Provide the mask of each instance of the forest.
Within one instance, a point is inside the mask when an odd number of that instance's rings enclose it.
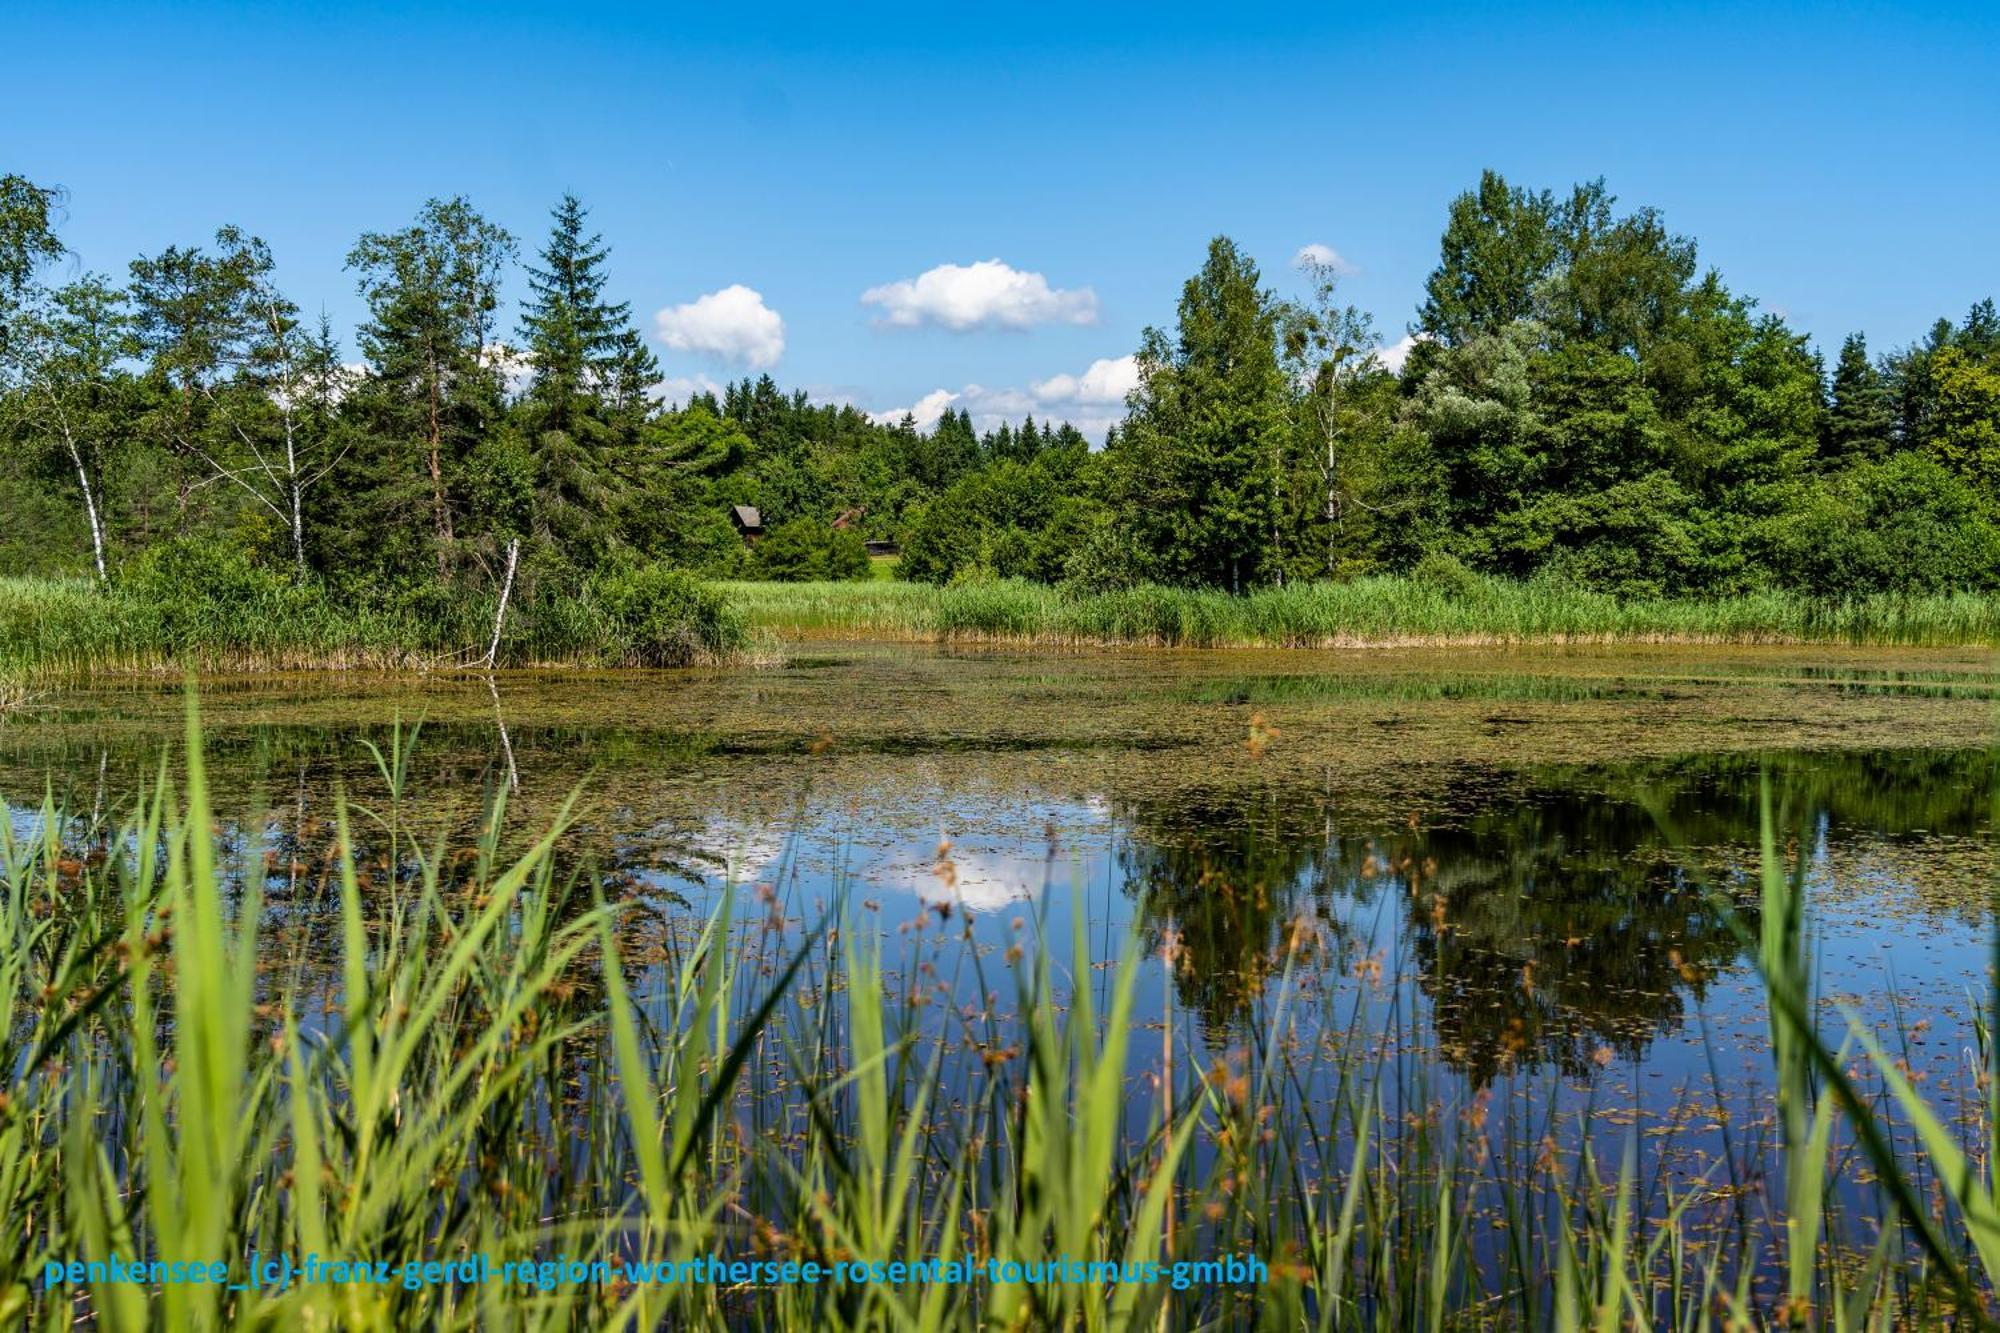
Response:
[[[2000,314],[1989,299],[1886,352],[1849,333],[1829,366],[1806,332],[1732,288],[1654,208],[1623,209],[1601,180],[1560,192],[1523,188],[1492,172],[1447,206],[1437,260],[1397,367],[1378,354],[1399,336],[1344,300],[1334,268],[1308,268],[1303,299],[1281,299],[1246,253],[1220,236],[1136,350],[1139,383],[1102,445],[1053,420],[978,430],[965,411],[889,424],[756,378],[673,405],[628,304],[610,299],[612,253],[575,197],[563,197],[531,250],[463,198],[431,199],[402,227],[358,236],[345,263],[368,314],[354,331],[309,318],[279,286],[271,248],[236,224],[136,257],[122,275],[80,271],[62,242],[62,190],[10,174],[0,185],[0,575],[152,588],[230,587],[423,618],[466,598],[511,597],[523,615],[566,598],[612,605],[650,577],[792,581],[871,578],[864,540],[897,546],[896,578],[950,587],[1017,579],[1085,594],[1153,585],[1236,593],[1397,573],[1438,587],[1484,577],[1615,598],[1722,598],[1777,591],[1821,599],[1988,591],[2000,575]],[[749,544],[729,519],[738,504],[760,512],[765,533]],[[518,327],[499,326],[508,296],[519,296]]]

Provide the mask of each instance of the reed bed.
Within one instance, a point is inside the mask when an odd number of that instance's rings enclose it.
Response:
[[[1710,600],[1631,600],[1538,584],[1474,578],[1469,587],[1436,588],[1408,578],[1378,577],[1233,594],[1149,586],[1091,594],[1015,580],[944,588],[903,582],[719,583],[720,601],[689,612],[681,602],[637,622],[599,596],[550,596],[511,607],[496,664],[504,666],[602,666],[764,662],[777,657],[776,642],[821,638],[1065,646],[1266,647],[1311,648],[1589,643],[1826,644],[1951,647],[2000,644],[2000,598],[1975,594],[1817,601],[1779,592]],[[479,663],[485,652],[496,608],[490,595],[453,594],[397,603],[348,604],[273,580],[230,595],[161,596],[146,588],[100,587],[83,580],[0,579],[0,679],[19,691],[34,681],[143,671],[427,670]]]
[[[1626,599],[1549,584],[1474,577],[1459,585],[1438,588],[1410,578],[1382,576],[1344,582],[1301,584],[1243,594],[1149,586],[1090,594],[1013,580],[941,588],[916,584],[723,584],[753,624],[788,638],[842,637],[1064,645],[1331,647],[1583,643],[1796,644],[1983,646],[2000,643],[2000,598],[1982,594],[1859,597],[1828,602],[1777,591],[1709,599]]]
[[[160,671],[275,671],[329,669],[423,670],[480,664],[493,634],[497,598],[489,594],[439,592],[395,602],[340,602],[315,585],[294,586],[282,578],[258,577],[223,586],[114,583],[106,588],[84,580],[0,578],[0,682],[72,678],[101,673]],[[645,572],[581,594],[551,594],[510,603],[496,666],[678,665],[746,661],[754,655],[750,637],[734,610],[683,574]]]
[[[1271,948],[1253,1020],[1219,1044],[1166,1003],[1161,1024],[1136,1023],[1136,993],[1151,970],[1176,966],[1129,939],[1094,953],[1086,922],[1021,919],[1004,951],[973,948],[965,914],[931,908],[890,928],[867,902],[806,900],[789,877],[725,893],[712,915],[687,918],[563,863],[563,819],[516,845],[497,795],[472,847],[418,842],[406,823],[413,733],[376,752],[381,789],[263,839],[227,833],[207,785],[191,709],[183,788],[162,779],[116,828],[44,808],[0,817],[0,1050],[10,1077],[0,1110],[0,1321],[36,1329],[1272,1328],[1277,1329],[1959,1328],[1989,1326],[2000,1247],[2000,1092],[1990,1015],[1977,1019],[1976,1096],[1948,1109],[1911,1082],[1886,1036],[1847,1016],[1820,1030],[1802,871],[1787,864],[1767,802],[1759,907],[1743,938],[1768,1000],[1775,1100],[1695,1182],[1640,1169],[1637,1140],[1568,1133],[1531,1080],[1499,1098],[1466,1090],[1426,1048],[1415,998],[1392,959],[1351,991],[1314,983],[1327,961],[1303,919]],[[113,1261],[221,1263],[226,1281],[117,1281]],[[885,1267],[969,1260],[969,1281]],[[713,1277],[697,1265],[718,1259],[771,1266]]]

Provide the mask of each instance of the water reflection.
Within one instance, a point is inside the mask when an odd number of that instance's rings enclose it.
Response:
[[[509,797],[518,829],[538,828],[581,785],[564,859],[670,914],[704,911],[721,884],[787,880],[793,902],[824,906],[841,883],[894,918],[943,902],[979,920],[978,938],[1005,941],[1021,915],[1045,914],[1060,941],[1073,906],[1105,933],[1136,923],[1149,951],[1173,956],[1175,998],[1219,1050],[1250,1030],[1266,986],[1311,943],[1309,966],[1334,983],[1383,964],[1413,976],[1437,1050],[1475,1085],[1509,1072],[1547,1068],[1581,1079],[1613,1057],[1636,1061],[1710,1003],[1717,979],[1740,975],[1739,947],[1720,904],[1728,898],[1754,929],[1754,900],[1742,891],[1766,775],[1795,848],[1823,867],[1864,855],[1875,868],[1870,910],[1828,919],[1845,956],[1859,958],[1900,936],[1912,915],[1971,940],[1984,918],[1995,760],[1977,749],[1703,755],[1616,763],[1431,765],[1417,779],[1324,768],[1317,780],[1241,763],[1174,776],[1158,766],[1076,782],[1058,765],[1005,750],[943,763],[936,751],[811,770],[798,782],[753,784],[698,733],[546,724],[510,716],[507,729],[466,721],[428,728],[413,752],[410,791],[447,881],[476,854],[490,801]],[[335,792],[369,803],[381,791],[363,735],[392,753],[396,731],[269,725],[223,732],[211,742],[210,763],[243,841],[262,844],[266,900],[312,955],[332,956],[323,915]],[[162,737],[143,732],[56,756],[15,753],[0,788],[17,806],[38,796],[37,759],[52,768],[76,838],[88,841],[160,760]],[[376,845],[364,819],[356,827],[364,887],[384,889],[413,875],[412,849]]]

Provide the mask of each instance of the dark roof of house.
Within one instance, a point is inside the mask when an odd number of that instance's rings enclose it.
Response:
[[[735,505],[731,507],[733,518],[744,528],[759,528],[763,526],[760,512],[757,508],[746,505]]]

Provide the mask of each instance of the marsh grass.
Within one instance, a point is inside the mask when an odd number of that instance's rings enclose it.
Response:
[[[153,579],[102,587],[82,580],[0,578],[0,679],[22,681],[136,671],[272,671],[326,669],[445,669],[479,664],[492,631],[496,599],[487,594],[440,594],[376,604],[338,602],[316,585],[294,586],[281,578],[254,577],[218,586]],[[669,571],[640,571],[577,595],[551,595],[510,605],[497,666],[668,666],[731,663],[762,656],[734,607],[685,575]]]
[[[417,736],[400,728],[375,753],[378,789],[334,808],[320,837],[245,838],[218,821],[190,709],[183,787],[162,778],[116,828],[44,807],[0,817],[0,1054],[10,1075],[0,1118],[0,1321],[36,1328],[813,1328],[1705,1329],[1820,1326],[1854,1330],[1987,1324],[2000,1248],[1991,1020],[1980,1019],[1980,1097],[1950,1115],[1911,1084],[1886,1038],[1848,1014],[1837,1045],[1819,1030],[1803,879],[1767,806],[1757,917],[1743,935],[1769,1000],[1776,1114],[1749,1120],[1731,1152],[1692,1182],[1646,1168],[1637,1135],[1570,1134],[1532,1077],[1497,1095],[1467,1092],[1427,1043],[1416,987],[1394,959],[1364,959],[1352,988],[1322,984],[1332,959],[1304,917],[1272,946],[1251,1022],[1218,1050],[1166,1000],[1162,1024],[1136,1022],[1139,986],[1185,964],[1169,934],[1156,958],[1130,939],[1096,951],[1082,917],[1013,921],[1005,949],[979,948],[963,913],[931,907],[891,929],[868,902],[805,900],[793,876],[728,890],[705,919],[661,911],[640,894],[613,899],[561,853],[567,812],[510,854],[504,793],[495,793],[472,847],[415,838],[406,791]],[[235,1261],[252,1251],[356,1260],[762,1259],[1134,1264],[1258,1256],[1270,1280],[732,1283],[623,1281],[261,1286],[44,1284],[45,1263],[125,1257]]]
[[[767,663],[781,657],[780,641],[825,638],[1038,645],[1307,648],[1585,643],[1984,645],[2000,642],[2000,598],[1971,594],[1822,602],[1774,592],[1711,600],[1627,600],[1548,585],[1479,578],[1446,588],[1391,576],[1259,590],[1243,595],[1148,586],[1094,594],[1011,580],[949,587],[881,580],[835,583],[726,583],[713,595],[679,575],[610,581],[600,593],[542,598],[510,607],[499,666],[652,666]],[[379,604],[340,604],[316,589],[263,578],[221,592],[96,585],[76,580],[0,578],[0,683],[137,671],[428,670],[473,665],[482,657],[495,613],[490,595],[439,595]]]
[[[1241,646],[1300,647],[1646,642],[1703,644],[1794,643],[1948,646],[2000,643],[2000,598],[1971,593],[1914,597],[1874,596],[1826,602],[1777,591],[1711,599],[1627,599],[1555,585],[1471,576],[1464,586],[1437,587],[1409,578],[1385,576],[1257,590],[1244,595],[1150,586],[1089,594],[1014,580],[941,588],[919,584],[724,584],[753,623],[793,637],[842,636],[1064,645]]]

